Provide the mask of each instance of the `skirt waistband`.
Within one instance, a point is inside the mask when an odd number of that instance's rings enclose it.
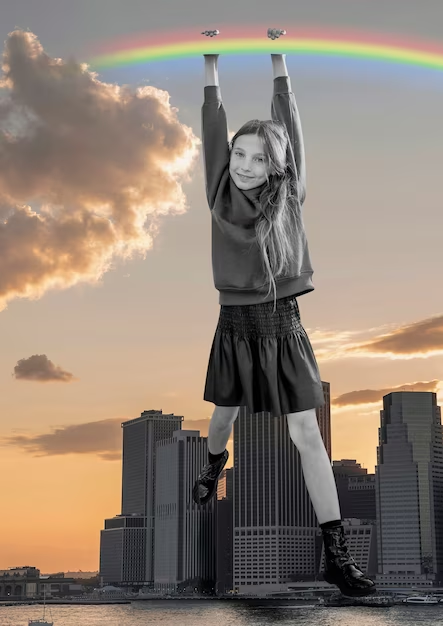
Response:
[[[220,315],[217,327],[217,331],[234,335],[245,338],[273,338],[286,336],[295,333],[306,333],[301,323],[299,310],[296,296],[291,295],[277,300],[275,313],[274,309],[274,301],[252,305],[237,305],[231,306],[221,305]]]

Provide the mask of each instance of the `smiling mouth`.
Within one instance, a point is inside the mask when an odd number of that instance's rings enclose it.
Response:
[[[240,174],[237,175],[242,179],[249,180],[253,178],[251,177]]]

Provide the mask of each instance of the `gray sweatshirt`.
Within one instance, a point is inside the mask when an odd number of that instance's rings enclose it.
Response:
[[[264,186],[245,191],[239,189],[231,178],[229,171],[230,156],[226,112],[222,104],[220,86],[205,86],[204,91],[204,103],[202,107],[202,132],[207,198],[212,217],[212,260],[214,284],[219,293],[219,305],[248,305],[274,301],[273,287],[266,298],[269,287],[267,273],[263,268],[261,252],[256,240],[255,223],[260,214],[258,198]],[[271,110],[272,118],[285,124],[291,141],[287,154],[297,173],[304,172],[304,152],[302,132],[294,95],[291,90],[290,79],[282,76],[274,79],[274,91]],[[299,296],[314,290],[312,279],[313,269],[311,265],[307,240],[302,219],[295,242],[296,258],[287,272],[276,279],[276,299],[292,295]],[[304,180],[298,177],[300,203],[304,203],[305,195]]]

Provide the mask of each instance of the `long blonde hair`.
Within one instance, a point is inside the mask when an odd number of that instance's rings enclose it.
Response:
[[[269,287],[266,297],[270,294],[272,287],[274,292],[274,313],[276,308],[276,289],[275,278],[285,274],[289,270],[291,262],[301,255],[300,235],[303,229],[300,200],[298,196],[298,182],[297,175],[287,158],[287,152],[290,148],[289,137],[285,126],[278,121],[268,120],[262,121],[255,119],[244,124],[232,138],[229,145],[231,152],[237,138],[243,135],[254,134],[262,139],[267,160],[270,168],[267,182],[260,195],[259,199],[261,210],[261,214],[255,225],[257,243],[261,251],[263,268],[268,277]]]

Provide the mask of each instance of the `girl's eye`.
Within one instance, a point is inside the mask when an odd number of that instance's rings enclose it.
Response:
[[[244,155],[241,153],[236,151],[235,154],[237,156],[241,157]],[[264,162],[264,159],[262,157],[258,157],[258,159],[260,162]]]

